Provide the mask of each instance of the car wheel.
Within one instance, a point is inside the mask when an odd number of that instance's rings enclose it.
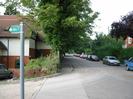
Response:
[[[13,78],[13,73],[10,73],[9,78],[9,79]]]
[[[107,65],[110,65],[110,62],[107,62]]]
[[[120,64],[116,65],[119,66],[120,66]]]

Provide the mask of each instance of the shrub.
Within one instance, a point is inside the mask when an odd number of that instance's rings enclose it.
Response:
[[[39,71],[45,74],[52,74],[57,72],[57,66],[59,62],[59,58],[57,54],[53,53],[51,54],[50,55],[46,57],[42,57],[35,59],[31,59],[29,63],[26,65],[25,70],[27,71],[31,71],[32,74],[33,72],[33,76],[37,74],[35,73],[39,73]]]
[[[120,56],[121,60],[122,60],[130,58],[128,57],[133,57],[133,47],[129,47],[131,48],[126,48],[121,51],[121,58]]]
[[[122,49],[123,40],[121,39],[116,39],[109,36],[101,35],[92,43],[94,43],[93,46],[93,50],[92,48],[93,52],[94,53],[100,57],[101,59],[105,56],[112,55],[118,57],[119,57],[120,53],[120,52]]]
[[[122,47],[123,43],[124,45],[123,39],[118,39],[110,37],[112,36],[106,35],[108,36],[104,35],[100,34],[101,35],[97,35],[97,39],[93,41],[92,45],[93,43],[92,49],[93,53],[94,53],[100,57],[101,59],[105,56],[111,55],[116,56],[119,60],[120,58],[120,60],[122,63],[124,59],[128,59],[129,57],[133,57],[133,47],[128,48],[124,49]]]

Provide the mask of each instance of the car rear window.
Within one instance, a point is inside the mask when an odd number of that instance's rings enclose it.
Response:
[[[115,57],[111,57],[108,59],[116,60],[116,58]]]

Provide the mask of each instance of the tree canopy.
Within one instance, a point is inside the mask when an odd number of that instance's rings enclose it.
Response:
[[[123,37],[124,39],[128,36],[133,37],[133,12],[128,13],[127,15],[123,16],[119,22],[116,22],[112,23],[111,28],[110,34],[114,37],[118,38]]]
[[[14,0],[6,0],[4,3],[0,2],[0,6],[2,6],[6,8],[6,11],[5,9],[4,15],[13,15],[20,14],[20,13],[17,9],[17,7],[19,3],[18,1]]]
[[[74,52],[81,54],[81,53],[90,54],[92,52],[91,49],[91,45],[92,39],[90,37],[86,36],[87,37],[81,38],[81,40],[78,44],[77,42],[78,46],[77,44],[78,47],[75,47]]]
[[[90,7],[90,0],[35,0],[21,0],[21,1],[25,7],[27,7],[33,10],[29,10],[30,12],[29,14],[34,16],[38,21],[43,30],[43,32],[47,34],[47,40],[55,49],[60,51],[65,52],[69,50],[76,48],[74,47],[78,47],[81,45],[79,45],[82,40],[82,38],[86,37],[87,33],[92,33],[93,23],[96,18],[97,18],[98,14],[97,12],[93,12],[93,11]]]

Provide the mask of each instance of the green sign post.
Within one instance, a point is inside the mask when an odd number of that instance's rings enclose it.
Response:
[[[21,23],[18,25],[11,25],[9,29],[9,31],[13,34],[20,34],[20,99],[24,99],[25,98],[24,95],[24,37],[23,26],[23,22],[19,22]]]

